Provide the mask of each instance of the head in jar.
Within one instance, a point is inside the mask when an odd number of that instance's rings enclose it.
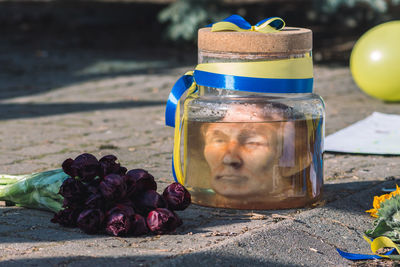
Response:
[[[280,193],[289,190],[290,181],[285,182],[284,177],[291,176],[295,173],[300,171],[310,164],[311,158],[308,152],[304,150],[304,156],[299,160],[294,158],[294,151],[296,150],[295,131],[299,131],[293,120],[289,120],[291,110],[288,106],[277,103],[268,103],[266,104],[231,104],[222,120],[217,123],[209,124],[202,129],[205,142],[204,151],[204,156],[210,168],[211,176],[211,186],[216,193],[227,198],[241,198],[246,197],[247,200]],[[303,125],[301,131],[305,131],[307,126]],[[306,137],[303,141],[308,142]]]

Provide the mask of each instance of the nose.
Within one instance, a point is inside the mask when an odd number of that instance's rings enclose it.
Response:
[[[223,164],[234,168],[236,169],[240,168],[243,164],[243,161],[241,157],[240,158],[239,146],[237,142],[230,142],[227,148],[227,150],[223,158]]]

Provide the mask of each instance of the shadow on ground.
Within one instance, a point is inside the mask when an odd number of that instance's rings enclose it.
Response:
[[[63,114],[70,113],[83,112],[97,110],[122,109],[128,109],[133,108],[150,106],[165,105],[166,101],[120,101],[118,102],[113,102],[109,103],[105,102],[90,102],[68,103],[48,103],[50,104],[40,103],[35,104],[27,103],[0,103],[0,116],[1,120],[15,119],[22,118],[30,118]]]
[[[92,257],[88,256],[68,257],[55,257],[12,260],[2,262],[2,266],[42,266],[46,265],[59,266],[73,265],[86,266],[84,265],[93,266],[110,266],[110,264],[115,264],[129,266],[150,266],[154,265],[171,266],[168,261],[176,257],[155,255],[150,255],[146,256],[116,257]],[[213,255],[212,259],[209,255],[201,255],[205,253],[198,252],[190,254],[190,264],[194,264],[194,266],[200,266],[205,263],[215,262],[215,266],[237,266],[241,265],[246,266],[283,266],[281,267],[290,266],[298,266],[291,264],[284,264],[279,262],[267,261],[243,256],[239,257],[235,255]]]
[[[386,187],[394,187],[397,181],[369,181],[367,182],[355,182],[336,184],[329,184],[324,186],[325,194],[322,203],[318,203],[317,207],[310,207],[302,209],[280,210],[234,210],[204,207],[196,205],[192,205],[184,211],[178,212],[184,223],[182,226],[177,229],[176,236],[185,236],[188,234],[210,233],[210,228],[221,226],[227,226],[233,224],[246,223],[256,220],[261,220],[265,223],[269,224],[273,224],[285,219],[289,216],[295,216],[299,211],[303,212],[307,210],[317,208],[321,205],[329,209],[337,209],[345,211],[350,216],[366,216],[365,210],[370,209],[373,201],[373,197],[366,199],[358,199],[355,201],[346,201],[346,198],[358,192],[374,188],[373,196],[384,194],[377,185],[384,183]],[[0,243],[10,243],[29,242],[29,238],[37,242],[57,242],[71,240],[109,238],[113,237],[102,235],[86,235],[76,228],[64,228],[56,224],[49,223],[52,217],[51,213],[36,210],[28,209],[3,208],[0,212],[0,223],[2,226],[0,233]],[[334,205],[337,200],[346,202],[346,205]],[[146,238],[151,238],[151,234],[143,237]],[[223,236],[228,233],[218,233]]]

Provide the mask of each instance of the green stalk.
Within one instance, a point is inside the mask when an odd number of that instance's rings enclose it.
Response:
[[[21,180],[28,177],[30,175],[12,175],[0,174],[0,185],[7,185],[12,184]]]
[[[10,201],[20,206],[32,208],[41,209],[57,212],[62,208],[63,197],[58,194],[60,187],[64,180],[70,177],[64,173],[62,169],[58,169],[56,170],[48,171],[39,173],[35,173],[27,175],[12,176],[8,175],[0,175],[0,184],[6,184],[8,181],[8,185],[0,186],[0,201]]]

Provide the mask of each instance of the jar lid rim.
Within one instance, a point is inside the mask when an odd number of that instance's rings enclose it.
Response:
[[[218,52],[245,53],[305,53],[312,50],[312,33],[311,29],[292,27],[285,27],[282,31],[271,33],[247,32],[221,31],[222,32],[211,32],[211,27],[198,29],[198,49],[202,50]]]

